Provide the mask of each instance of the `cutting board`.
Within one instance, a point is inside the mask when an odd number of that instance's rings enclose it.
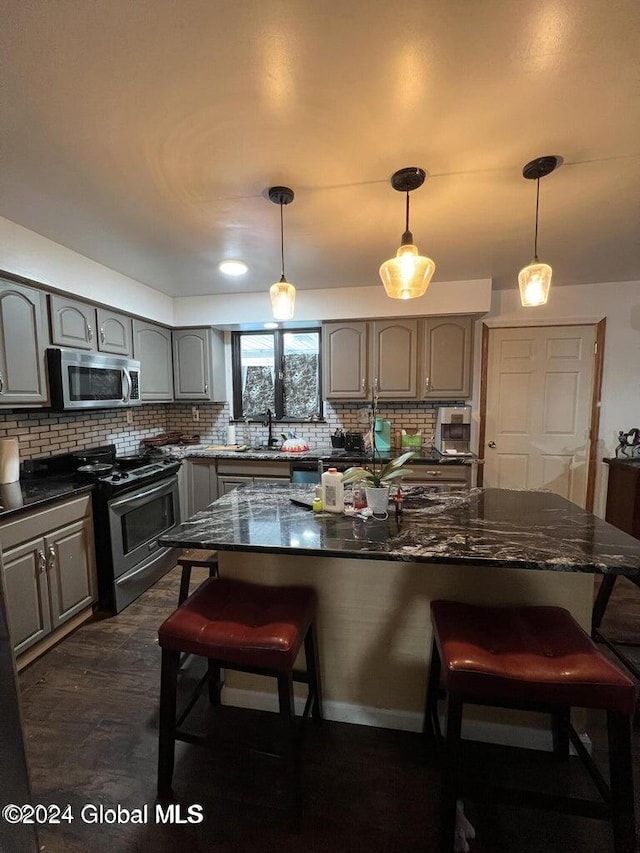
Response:
[[[235,445],[213,445],[207,446],[206,450],[211,451],[241,452],[249,449],[248,445],[233,444]]]

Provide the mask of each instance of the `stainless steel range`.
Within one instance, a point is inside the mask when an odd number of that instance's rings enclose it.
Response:
[[[68,480],[70,474],[94,484],[92,498],[100,608],[115,612],[122,610],[164,574],[174,563],[179,551],[157,545],[158,537],[169,532],[181,522],[177,472],[182,462],[171,458],[116,457],[114,444],[79,452],[25,461],[25,469],[30,477],[45,478],[63,477]]]
[[[159,546],[157,540],[181,522],[177,475],[181,462],[165,458],[154,461],[147,459],[116,459],[114,470],[96,478],[93,502],[100,603],[100,607],[119,612],[162,576],[174,564],[177,553],[174,549]]]

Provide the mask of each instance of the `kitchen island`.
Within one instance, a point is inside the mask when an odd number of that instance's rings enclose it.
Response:
[[[312,489],[288,485],[258,484],[231,492],[188,520],[161,541],[170,546],[218,549],[221,573],[268,583],[309,583],[317,588],[320,602],[319,633],[327,712],[331,718],[402,728],[420,728],[431,635],[428,603],[443,596],[472,602],[515,604],[556,604],[568,608],[587,631],[590,627],[594,575],[611,573],[640,577],[640,543],[590,513],[551,493],[491,489],[434,495],[417,488],[408,493],[402,515],[396,519],[393,506],[385,519],[313,513],[291,501],[310,497]],[[232,685],[246,691],[264,690],[253,679]]]

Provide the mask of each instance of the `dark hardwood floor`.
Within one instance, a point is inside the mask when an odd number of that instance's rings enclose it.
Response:
[[[157,719],[160,655],[156,640],[157,627],[176,605],[179,577],[176,569],[118,616],[91,621],[23,672],[20,677],[25,734],[35,802],[71,804],[75,820],[40,829],[40,842],[45,853],[86,853],[105,850],[120,853],[168,853],[175,850],[262,853],[366,851],[370,853],[434,852],[439,773],[433,759],[424,756],[419,735],[331,722],[307,726],[303,751],[304,815],[300,833],[292,833],[280,808],[280,775],[272,760],[227,747],[216,752],[183,744],[178,746],[174,784],[183,813],[190,804],[201,804],[205,820],[199,824],[164,825],[155,821]],[[477,853],[605,853],[613,848],[608,824],[526,810],[467,803],[467,812],[478,832],[470,848]],[[550,767],[548,755],[523,765],[511,763],[510,751],[488,758],[482,749],[469,751],[469,768],[494,779],[505,756],[510,777],[548,785],[550,777],[563,788],[581,788],[583,775],[574,771],[573,763],[561,773]],[[617,585],[604,625],[629,633],[640,623],[640,589]],[[137,809],[150,804],[147,824],[90,824],[79,819],[84,805]],[[598,755],[604,742],[602,720],[593,714],[587,726]],[[241,711],[234,723],[255,733],[258,712]],[[186,684],[196,676],[191,668],[182,681]],[[637,757],[640,751],[640,735],[635,743]],[[203,699],[202,714],[209,714]]]

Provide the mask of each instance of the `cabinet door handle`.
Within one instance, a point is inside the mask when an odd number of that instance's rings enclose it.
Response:
[[[366,390],[366,379],[364,378],[362,378],[361,384],[361,388],[362,392],[365,392]]]
[[[103,345],[105,342],[105,336],[104,327],[101,327],[100,330],[100,340]]]
[[[87,324],[87,338],[88,342],[92,342],[93,338],[93,330],[91,324]]]
[[[4,393],[4,378],[1,372],[0,374],[0,393]]]
[[[428,375],[425,380],[425,394],[429,393],[431,389],[430,377]]]
[[[55,566],[56,562],[56,552],[54,546],[50,545],[48,549],[48,570],[52,570]]]
[[[45,551],[39,550],[37,552],[37,567],[40,574],[44,573],[46,566],[46,560],[44,552]]]
[[[204,393],[207,394],[208,392],[208,383],[205,382],[204,387]]]

